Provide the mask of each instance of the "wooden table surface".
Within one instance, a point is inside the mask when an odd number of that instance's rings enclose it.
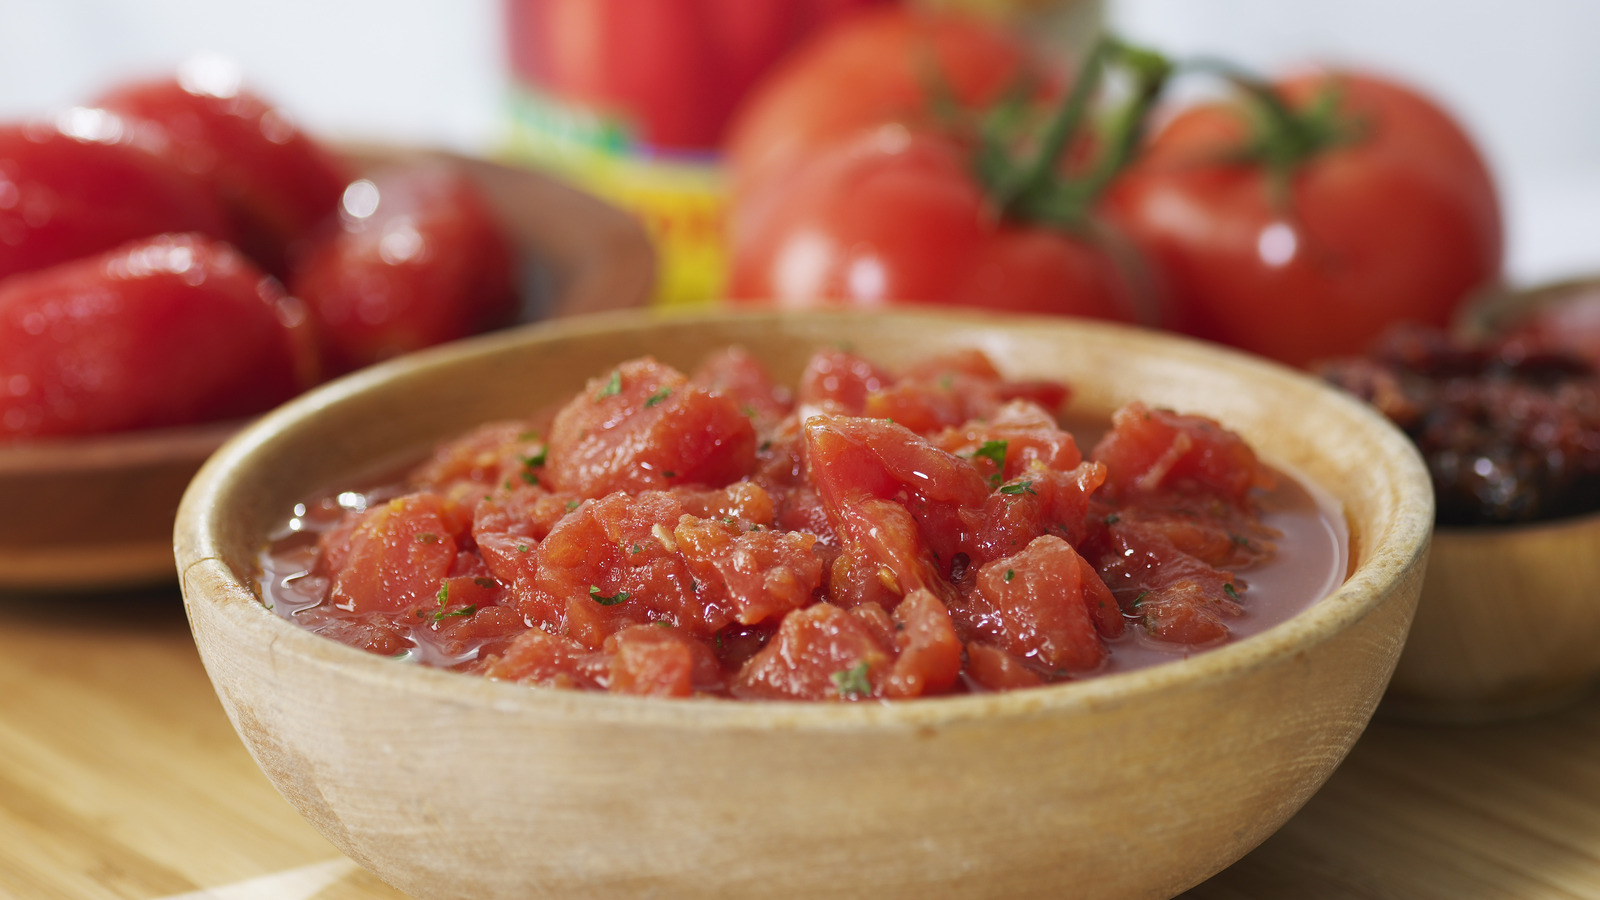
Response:
[[[389,900],[404,897],[354,865],[312,830],[273,790],[239,743],[213,694],[189,637],[176,588],[115,596],[73,597],[0,594],[0,898],[75,900],[181,898],[189,900]],[[1275,836],[1237,864],[1184,895],[1195,900],[1394,898],[1400,900],[1600,898],[1600,695],[1545,717],[1494,726],[1444,727],[1376,721],[1323,790]]]

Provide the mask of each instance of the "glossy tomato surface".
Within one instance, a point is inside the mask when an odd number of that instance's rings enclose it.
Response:
[[[294,262],[290,284],[292,292],[307,303],[319,327],[329,371],[339,372],[509,323],[518,307],[511,248],[476,184],[462,170],[438,163],[391,168],[351,184],[337,217],[305,246],[305,253]]]
[[[350,175],[341,161],[296,126],[284,112],[239,85],[236,73],[227,69],[192,66],[175,78],[125,84],[98,98],[97,105],[127,117],[157,122],[170,137],[167,153],[172,162],[205,180],[228,207],[242,250],[275,273],[282,275],[286,248],[333,213]]]
[[[881,4],[889,0],[557,0],[510,0],[507,7],[512,69],[523,81],[560,99],[617,116],[636,142],[657,150],[706,152],[719,147],[729,118],[741,98],[784,53],[819,26],[857,8]]]
[[[1136,323],[1150,318],[1113,248],[1099,236],[997,221],[981,188],[971,176],[965,154],[955,143],[891,125],[825,151],[755,213],[734,239],[729,295],[737,302],[798,308],[818,306],[878,306],[899,303],[947,304],[1034,313],[1078,315]]]
[[[1394,82],[1361,73],[1316,73],[1281,82],[1279,88],[1292,107],[1306,109],[1327,88],[1334,91],[1349,137],[1294,167],[1281,190],[1263,165],[1235,161],[1250,132],[1247,117],[1238,107],[1208,104],[1182,113],[1154,138],[1143,161],[1127,172],[1108,198],[1108,212],[1146,253],[1165,279],[1180,330],[1298,365],[1326,356],[1355,354],[1388,325],[1399,320],[1445,325],[1469,291],[1499,277],[1502,255],[1502,223],[1495,189],[1483,159],[1460,127],[1433,102]]]
[[[982,19],[896,7],[844,18],[800,48],[750,94],[731,125],[727,142],[727,163],[733,194],[741,198],[768,185],[781,185],[794,170],[817,151],[888,121],[921,128],[935,122],[948,105],[978,110],[995,102],[1008,90],[1029,84],[1047,90],[1058,80],[1052,71],[1017,37]]]
[[[201,182],[166,162],[156,151],[162,146],[161,135],[139,128],[138,123],[93,110],[69,110],[52,120],[0,126],[0,278],[102,252],[131,240],[171,231],[196,231],[226,237],[230,232],[223,210]]]
[[[0,284],[0,438],[76,435],[219,420],[262,412],[315,383],[315,363],[302,308],[274,281],[227,244],[190,234],[156,236],[109,252],[11,278]]]

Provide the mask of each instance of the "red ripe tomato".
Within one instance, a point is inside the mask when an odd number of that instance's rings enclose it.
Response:
[[[509,323],[518,308],[511,249],[480,191],[467,175],[450,166],[426,164],[388,170],[352,184],[335,223],[306,244],[304,256],[295,262],[289,285],[293,294],[306,302],[319,325],[329,371],[340,372]]]
[[[302,307],[232,247],[198,235],[161,235],[100,255],[13,277],[0,284],[0,438],[77,435],[225,419],[260,412],[309,387],[315,380],[315,362]]]
[[[0,278],[109,250],[128,241],[170,231],[198,231],[222,238],[229,234],[224,212],[202,183],[168,164],[153,152],[160,136],[131,122],[103,112],[78,109],[63,113],[56,121],[0,126]]]
[[[558,97],[616,115],[633,139],[651,148],[672,151],[708,151],[720,144],[728,118],[743,95],[775,61],[820,24],[856,8],[886,2],[883,0],[550,0],[512,0],[508,5],[512,68],[521,79]]]
[[[221,68],[191,67],[177,78],[126,84],[97,99],[97,105],[125,116],[154,121],[171,137],[167,154],[171,161],[206,180],[228,206],[243,250],[274,273],[282,274],[286,248],[333,212],[350,177],[343,163],[297,128],[284,113],[238,85],[236,74]]]
[[[1392,82],[1360,73],[1319,73],[1295,78],[1276,85],[1290,108],[1304,114],[1331,88],[1342,138],[1314,150],[1288,169],[1280,186],[1266,164],[1238,161],[1250,135],[1249,118],[1237,107],[1207,104],[1179,115],[1153,139],[1143,160],[1126,172],[1107,198],[1108,211],[1165,276],[1178,329],[1297,365],[1325,356],[1357,354],[1379,332],[1398,319],[1444,326],[1467,293],[1500,274],[1503,225],[1494,187],[1482,158],[1462,130],[1434,103]]]
[[[799,165],[823,148],[887,121],[918,127],[929,125],[935,117],[932,91],[948,90],[949,100],[971,110],[987,107],[1009,90],[1030,80],[1045,88],[1058,80],[1021,40],[981,20],[957,15],[927,13],[896,7],[845,18],[798,49],[749,95],[730,127],[726,146],[728,170],[734,196],[740,198],[767,185],[782,185]]]
[[[900,303],[961,305],[1022,312],[1079,315],[1136,323],[1151,318],[1108,242],[1062,230],[996,221],[988,198],[970,173],[965,154],[950,141],[890,126],[824,152],[765,202],[733,239],[729,295],[735,302],[796,308],[814,306],[873,306]]]

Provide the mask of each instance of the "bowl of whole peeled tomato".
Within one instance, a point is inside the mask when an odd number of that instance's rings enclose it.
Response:
[[[1075,895],[1108,899],[1176,896],[1248,852],[1303,805],[1350,749],[1383,694],[1411,618],[1433,521],[1432,494],[1415,447],[1369,407],[1309,376],[1216,346],[1108,323],[950,311],[618,313],[547,323],[397,358],[322,387],[262,417],[211,458],[185,494],[176,535],[185,603],[201,658],[239,735],[279,791],[336,846],[388,883],[419,899],[557,896],[875,897]]]
[[[170,526],[182,488],[203,460],[238,424],[327,379],[399,354],[546,315],[642,302],[651,277],[652,253],[633,220],[536,173],[417,148],[326,146],[240,83],[236,69],[200,60],[173,76],[127,83],[51,117],[0,124],[0,492],[8,499],[0,523],[0,588],[40,590],[139,585],[171,579]]]

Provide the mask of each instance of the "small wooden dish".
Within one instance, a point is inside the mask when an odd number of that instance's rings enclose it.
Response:
[[[172,523],[182,491],[203,462],[241,423],[215,423],[182,428],[0,445],[0,591],[78,591],[147,586],[173,580]],[[528,269],[529,319],[644,305],[654,279],[654,255],[647,236],[636,220],[592,197],[534,171],[427,150],[378,145],[344,150],[359,172],[402,161],[445,158],[466,169],[482,184],[504,226],[519,248]]]
[[[1440,528],[1435,533],[1428,571],[1411,634],[1384,704],[1384,714],[1413,719],[1471,723],[1537,714],[1561,707],[1581,696],[1600,679],[1600,513],[1561,520],[1508,527]],[[1515,291],[1498,290],[1476,299],[1464,311],[1457,329],[1468,338],[1481,339],[1508,331],[1527,315],[1551,305],[1580,301],[1600,306],[1600,279],[1581,279]]]
[[[390,884],[418,898],[631,897],[776,897],[1079,896],[1103,899],[1172,897],[1236,860],[1275,830],[1317,790],[1361,733],[1389,680],[1419,593],[1434,507],[1425,472],[1410,442],[1368,408],[1308,377],[1230,351],[1159,334],[1094,323],[945,313],[614,315],[566,320],[425,352],[341,379],[264,417],[211,458],[184,497],[176,535],[182,586],[197,646],[226,711],[259,765],[287,799],[334,844]],[[889,367],[951,347],[981,347],[1015,377],[1062,377],[1074,383],[1077,411],[1101,416],[1132,398],[1214,416],[1243,433],[1269,459],[1305,474],[1342,503],[1353,539],[1351,574],[1341,587],[1289,621],[1248,639],[1152,668],[1039,689],[889,703],[822,704],[676,701],[534,689],[379,658],[303,631],[264,607],[254,586],[257,555],[296,502],[370,467],[492,418],[524,414],[575,391],[602,368],[646,352],[685,368],[716,347],[738,342],[790,381],[813,349],[846,341]]]

